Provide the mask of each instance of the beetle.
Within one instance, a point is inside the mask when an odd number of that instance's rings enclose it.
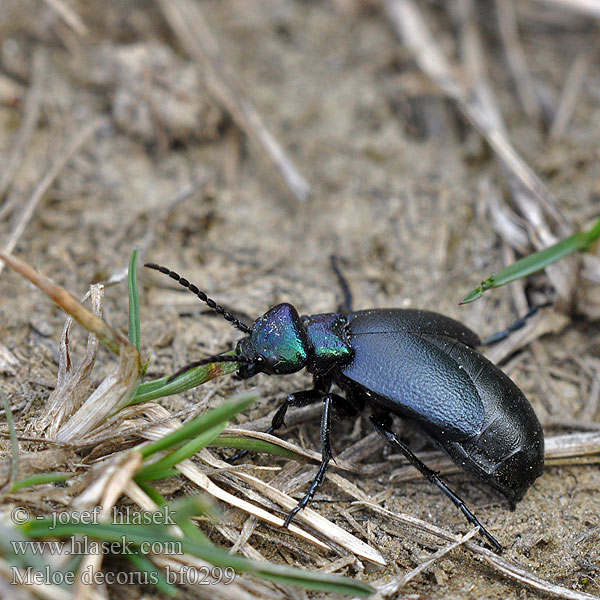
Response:
[[[368,406],[371,410],[370,421],[381,436],[404,454],[411,464],[447,496],[499,553],[503,547],[483,526],[460,497],[447,486],[438,473],[427,467],[391,429],[393,415],[407,420],[424,433],[461,468],[497,490],[506,498],[512,509],[544,469],[544,439],[542,429],[533,409],[523,393],[509,377],[475,349],[482,343],[478,335],[458,321],[431,311],[412,309],[379,309],[351,311],[352,297],[347,283],[332,256],[332,266],[344,293],[344,302],[336,312],[303,316],[290,303],[281,303],[271,308],[250,326],[232,315],[187,280],[168,268],[149,262],[145,266],[167,275],[195,294],[212,309],[246,335],[236,343],[235,353],[212,356],[190,363],[173,375],[171,379],[192,368],[214,362],[236,362],[241,365],[235,374],[243,380],[259,374],[284,375],[306,369],[313,377],[312,388],[290,393],[276,412],[267,433],[271,433],[284,425],[284,417],[289,407],[323,402],[320,439],[322,459],[317,473],[308,490],[283,523],[286,528],[297,513],[309,503],[324,476],[331,458],[330,431],[332,410],[345,417],[353,417]],[[501,334],[505,335],[522,325],[523,319]],[[330,391],[334,384],[343,392],[344,396]]]

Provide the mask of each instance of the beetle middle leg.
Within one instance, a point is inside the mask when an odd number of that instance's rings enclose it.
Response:
[[[497,552],[502,552],[503,548],[500,544],[484,527],[466,505],[464,501],[443,482],[437,473],[425,465],[396,435],[378,416],[371,415],[370,419],[376,430],[387,442],[399,448],[413,466],[427,479],[438,487],[455,505],[464,515],[470,523],[479,528],[480,533],[487,539]]]

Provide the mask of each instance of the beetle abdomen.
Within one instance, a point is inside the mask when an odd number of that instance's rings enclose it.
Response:
[[[484,424],[480,432],[470,440],[450,441],[445,444],[445,449],[457,464],[484,479],[503,494],[513,504],[521,499],[532,483],[542,474],[544,462],[544,441],[542,428],[530,404],[522,392],[504,372],[475,350],[451,339],[440,336],[425,336],[430,342],[445,350],[471,378],[483,403],[485,411]]]

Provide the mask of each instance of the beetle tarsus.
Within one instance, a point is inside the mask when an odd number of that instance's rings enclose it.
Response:
[[[437,486],[455,505],[463,514],[470,523],[479,528],[480,534],[487,539],[494,548],[496,552],[502,552],[503,549],[501,545],[486,529],[480,522],[457,494],[451,490],[439,476],[439,474],[428,467],[399,439],[393,431],[392,431],[373,414],[370,419],[376,430],[387,442],[399,448],[414,467],[429,481]]]

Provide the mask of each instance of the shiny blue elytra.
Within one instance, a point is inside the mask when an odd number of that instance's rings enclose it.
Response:
[[[503,494],[513,508],[542,471],[544,463],[544,440],[541,426],[531,406],[519,388],[497,367],[475,349],[481,343],[477,334],[455,320],[430,311],[402,309],[351,310],[349,289],[334,262],[334,268],[346,297],[347,310],[301,317],[291,304],[283,303],[270,309],[249,327],[176,273],[154,264],[145,265],[168,275],[192,292],[246,335],[238,342],[234,353],[209,357],[187,365],[174,376],[196,366],[213,362],[238,362],[237,376],[245,380],[260,373],[271,375],[291,374],[306,368],[313,378],[312,387],[289,395],[274,415],[268,434],[283,426],[287,407],[323,402],[321,433],[322,462],[310,488],[299,503],[287,516],[284,525],[288,525],[301,508],[307,505],[323,478],[332,456],[330,446],[331,412],[352,417],[366,407],[372,409],[371,421],[376,429],[388,442],[401,450],[411,463],[430,481],[440,488],[498,551],[502,548],[456,494],[390,430],[392,415],[408,421],[435,441],[460,468],[473,474]],[[330,392],[335,384],[345,396]]]

